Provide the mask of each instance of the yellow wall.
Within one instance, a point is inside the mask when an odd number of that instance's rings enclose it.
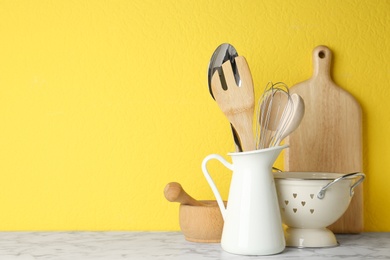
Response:
[[[334,52],[334,81],[353,94],[362,105],[364,114],[364,170],[368,177],[365,183],[365,222],[367,231],[390,231],[390,159],[389,155],[390,97],[390,1],[383,0],[363,1],[314,1],[310,0],[294,1],[220,1],[166,0],[162,1],[124,0],[106,1],[102,0],[54,1],[0,0],[0,230],[178,230],[178,204],[168,203],[161,193],[166,183],[178,180],[190,194],[199,199],[214,199],[200,170],[201,161],[209,153],[225,154],[233,149],[229,124],[209,95],[207,83],[207,67],[212,52],[221,42],[230,42],[248,61],[253,75],[257,96],[268,81],[283,81],[290,86],[311,76],[311,50],[320,43],[329,46]],[[224,171],[215,179],[226,198],[231,173]],[[216,165],[212,170],[223,170]]]

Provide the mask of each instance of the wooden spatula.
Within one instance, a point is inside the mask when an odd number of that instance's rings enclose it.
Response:
[[[325,46],[317,46],[313,52],[313,64],[314,70],[311,78],[292,87],[290,92],[299,94],[305,102],[305,115],[298,129],[288,137],[286,141],[289,145],[285,155],[285,171],[312,171],[345,173],[362,171],[362,112],[359,104],[352,95],[335,84],[331,77],[332,51]],[[355,194],[346,213],[335,223],[329,227],[334,233],[357,233],[362,232],[364,227],[363,218],[363,199],[362,184],[355,189]]]
[[[240,86],[237,85],[232,68],[231,62],[227,61],[221,65],[225,78],[227,86],[227,90],[223,88],[219,75],[216,71],[211,80],[211,85],[213,94],[218,105],[233,126],[237,132],[243,151],[255,150],[255,141],[253,131],[253,119],[255,103],[254,96],[254,90],[252,78],[248,64],[243,56],[237,56],[235,60],[241,82]]]

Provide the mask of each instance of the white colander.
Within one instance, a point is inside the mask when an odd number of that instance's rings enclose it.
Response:
[[[337,241],[333,233],[326,228],[341,217],[348,207],[352,197],[354,188],[364,180],[365,176],[363,173],[340,174],[334,173],[312,172],[276,172],[274,175],[282,219],[284,224],[288,226],[285,231],[286,245],[293,247],[329,247],[338,245]]]

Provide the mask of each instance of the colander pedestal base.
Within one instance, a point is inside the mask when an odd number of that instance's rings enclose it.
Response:
[[[339,246],[335,236],[332,231],[326,228],[311,229],[287,227],[285,231],[286,242],[286,246],[291,247],[305,248],[332,247]]]

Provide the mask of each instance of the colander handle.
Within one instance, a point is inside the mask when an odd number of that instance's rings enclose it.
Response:
[[[365,174],[360,172],[356,172],[352,173],[346,174],[338,178],[337,178],[323,187],[321,189],[317,195],[318,200],[319,199],[323,199],[325,197],[325,193],[327,189],[339,181],[349,177],[356,176],[360,177],[350,188],[350,196],[352,197],[354,194],[354,188],[360,184],[365,178]]]

